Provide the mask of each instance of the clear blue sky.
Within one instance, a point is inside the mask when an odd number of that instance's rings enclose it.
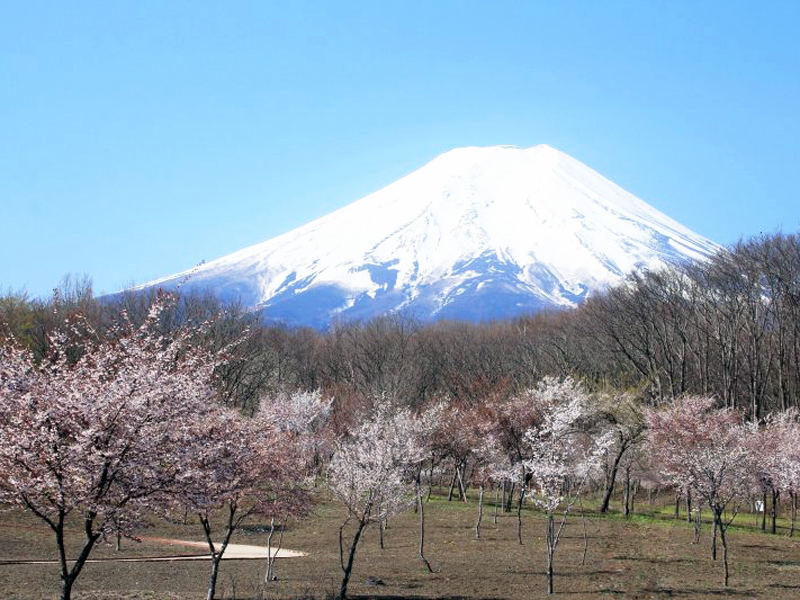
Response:
[[[701,234],[723,244],[764,231],[797,232],[800,221],[800,2],[672,1],[457,1],[205,2],[197,1],[73,2],[0,1],[0,290],[27,290],[32,296],[46,295],[64,273],[87,273],[101,292],[170,274],[280,234],[355,200],[416,169],[440,153],[459,146],[546,143],[568,153]]]

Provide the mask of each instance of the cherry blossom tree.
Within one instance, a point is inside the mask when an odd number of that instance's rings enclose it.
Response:
[[[482,452],[489,452],[494,455],[491,468],[493,479],[502,483],[504,492],[508,486],[508,499],[505,505],[505,510],[510,510],[513,500],[514,489],[519,488],[519,497],[517,505],[517,535],[519,544],[523,545],[522,530],[523,523],[522,511],[530,475],[526,465],[532,457],[530,444],[525,440],[525,434],[530,428],[541,424],[543,417],[538,388],[532,388],[517,394],[507,400],[497,399],[491,402],[488,407],[491,414],[487,419],[491,423],[486,440],[492,439],[494,449],[483,448]]]
[[[424,459],[425,453],[419,443],[414,418],[408,409],[395,410],[384,397],[377,400],[373,415],[360,426],[349,439],[342,441],[333,456],[328,469],[328,485],[332,493],[347,509],[348,515],[339,531],[340,563],[343,574],[339,597],[346,598],[349,579],[352,572],[356,551],[364,529],[371,523],[379,523],[411,506],[414,496],[413,467]],[[355,521],[355,529],[345,563],[344,530],[351,521]]]
[[[274,397],[262,397],[260,410],[262,419],[273,423],[278,429],[287,433],[298,446],[298,450],[314,467],[322,463],[323,455],[329,455],[332,445],[330,432],[326,431],[331,416],[334,398],[323,396],[322,391],[318,389],[313,391],[298,390],[292,393],[281,393]]]
[[[275,517],[283,519],[304,514],[310,506],[310,496],[303,485],[304,475],[300,446],[290,434],[277,428],[272,414],[261,414],[252,418],[244,417],[235,410],[219,407],[199,424],[195,432],[195,443],[187,446],[183,469],[178,484],[178,501],[190,510],[196,512],[208,544],[211,561],[211,571],[207,592],[207,600],[213,600],[221,561],[234,532],[252,515],[260,515],[274,522]],[[223,523],[221,542],[214,542],[213,527],[220,519]]]
[[[478,487],[478,496],[477,519],[474,527],[475,533],[475,539],[480,539],[484,512],[484,499],[486,487],[492,485],[498,480],[495,466],[504,458],[499,450],[497,442],[491,434],[487,434],[484,438],[476,438],[474,452],[475,460],[471,479]]]
[[[772,533],[776,533],[777,508],[780,495],[784,492],[789,495],[791,511],[790,535],[793,535],[796,521],[796,501],[800,486],[800,416],[795,408],[768,415],[757,437],[755,454],[759,459],[752,461],[756,469],[755,476],[761,486],[770,488],[772,492],[772,505],[771,509]]]
[[[436,464],[452,466],[453,472],[449,488],[448,501],[452,500],[454,491],[457,487],[461,499],[466,502],[466,493],[464,477],[472,452],[472,445],[468,433],[468,428],[465,423],[472,409],[459,402],[450,402],[441,415],[436,426],[436,431],[432,433],[429,444],[431,472]]]
[[[0,347],[0,494],[0,501],[31,511],[54,531],[59,554],[62,600],[70,599],[73,586],[96,543],[114,534],[129,535],[139,515],[162,502],[166,494],[172,492],[181,472],[184,448],[192,443],[193,423],[214,411],[212,375],[222,355],[211,355],[194,343],[196,329],[184,327],[166,338],[158,334],[159,317],[172,300],[163,294],[152,306],[142,326],[134,327],[123,312],[120,322],[111,328],[102,341],[81,316],[73,316],[71,322],[50,336],[46,354],[38,361],[11,338]],[[67,557],[65,523],[73,517],[81,518],[84,535],[83,547],[76,558]]]
[[[689,396],[675,402],[662,410],[651,410],[646,414],[650,430],[651,457],[659,466],[663,474],[675,485],[683,489],[691,489],[710,507],[723,549],[723,582],[726,587],[729,582],[728,549],[726,531],[738,512],[735,506],[729,519],[723,518],[724,512],[736,499],[748,495],[752,482],[754,441],[757,435],[757,424],[742,422],[742,413],[729,409],[715,409],[712,397]]]
[[[591,412],[589,397],[581,386],[570,378],[563,379],[545,378],[536,389],[531,398],[538,404],[542,417],[541,424],[527,430],[525,437],[531,458],[525,461],[525,468],[530,475],[529,484],[531,489],[530,500],[545,512],[546,524],[548,594],[554,593],[554,556],[568,518],[587,480],[599,467],[601,459],[613,439],[610,433],[594,438],[585,434],[580,427],[588,418]],[[561,513],[561,521],[557,524],[555,518],[557,512]]]
[[[446,405],[442,402],[436,402],[423,409],[420,413],[415,416],[411,424],[414,439],[417,449],[412,456],[415,474],[414,480],[415,506],[418,516],[419,527],[418,550],[418,556],[430,574],[434,570],[425,554],[425,503],[423,499],[422,484],[421,480],[424,463],[423,457],[433,455],[433,449],[435,445],[435,437],[439,430],[442,418],[446,411]]]
[[[333,402],[333,398],[325,398],[321,391],[319,389],[312,391],[299,390],[289,394],[280,394],[274,399],[263,399],[261,409],[262,413],[270,415],[278,426],[285,431],[300,435],[307,435],[319,432],[324,425],[331,412]]]
[[[319,389],[312,391],[297,390],[291,394],[283,392],[273,397],[265,397],[261,399],[260,418],[266,425],[267,430],[274,428],[288,436],[291,442],[282,449],[295,448],[297,461],[294,470],[295,480],[306,466],[309,478],[318,473],[320,466],[329,455],[331,450],[333,433],[329,425],[334,401],[333,397],[325,397]],[[304,515],[309,505],[309,497],[303,494],[304,488],[291,485],[294,495],[288,495],[284,492],[282,502],[287,503],[284,515],[270,513],[270,527],[268,537],[268,549],[272,547],[276,518],[290,518]],[[274,572],[275,555],[270,552],[264,579],[268,583],[275,579]],[[278,551],[282,543],[284,527],[281,531],[278,543]]]
[[[780,483],[781,489],[788,491],[791,505],[790,524],[790,537],[794,534],[796,523],[798,498],[800,497],[800,416],[796,410],[790,409],[784,413],[778,425],[780,432],[778,454],[774,467],[776,480]]]

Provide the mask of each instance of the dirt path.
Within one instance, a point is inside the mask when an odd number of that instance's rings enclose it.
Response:
[[[142,536],[141,539],[160,544],[199,549],[197,553],[130,557],[113,557],[90,559],[86,562],[92,563],[115,562],[149,562],[203,560],[209,560],[208,544],[204,542]],[[222,560],[245,560],[266,559],[270,554],[268,547],[264,546],[239,544],[228,544]],[[271,548],[271,555],[277,558],[293,558],[307,556],[307,553],[293,550]],[[56,560],[0,560],[0,564],[4,565],[19,564],[58,564]]]
[[[229,544],[226,549],[222,559],[253,559],[266,558],[270,555],[267,546],[236,544]],[[180,540],[152,537],[143,537],[142,539],[158,543],[203,549],[203,554],[197,558],[208,558],[208,544],[205,542]],[[307,556],[307,553],[299,551],[284,549],[277,550],[273,547],[271,550],[271,555],[277,558],[291,558]]]

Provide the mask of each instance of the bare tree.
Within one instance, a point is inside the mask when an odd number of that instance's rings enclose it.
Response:
[[[595,415],[598,420],[598,430],[610,432],[612,438],[612,442],[607,449],[603,467],[605,478],[605,489],[600,508],[601,513],[607,512],[614,489],[617,476],[624,459],[636,445],[646,440],[646,424],[640,401],[629,393],[602,393],[597,400]]]

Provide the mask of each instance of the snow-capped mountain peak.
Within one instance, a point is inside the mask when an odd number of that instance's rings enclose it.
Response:
[[[450,317],[477,319],[505,316],[549,306],[573,306],[591,291],[616,282],[636,268],[655,267],[669,262],[707,257],[718,246],[686,228],[571,157],[545,144],[525,149],[509,146],[459,148],[442,154],[423,167],[376,192],[290,232],[202,265],[191,277],[191,286],[209,289],[225,298],[237,298],[273,319],[324,327],[333,318],[366,318],[385,312],[405,310],[421,318]],[[186,275],[182,273],[141,286],[172,285]]]

